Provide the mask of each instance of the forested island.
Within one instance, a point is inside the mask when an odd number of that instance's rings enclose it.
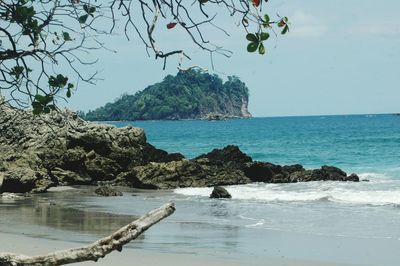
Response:
[[[252,117],[248,110],[249,91],[246,85],[238,77],[230,76],[226,82],[216,75],[211,75],[201,70],[193,70],[179,71],[176,76],[169,75],[165,77],[163,81],[150,86],[132,95],[123,95],[118,99],[112,103],[108,103],[104,106],[83,115],[86,120],[99,121],[144,120],[164,120],[197,119],[246,118]]]

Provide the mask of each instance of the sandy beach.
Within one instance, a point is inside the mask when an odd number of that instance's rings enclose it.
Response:
[[[267,205],[256,205],[239,201],[214,201],[207,198],[193,198],[166,191],[159,192],[155,191],[125,190],[123,197],[106,198],[94,196],[91,187],[79,187],[74,189],[59,188],[53,189],[49,193],[32,195],[27,197],[5,198],[1,199],[0,232],[0,252],[9,252],[28,255],[42,255],[59,250],[83,246],[110,234],[148,211],[171,200],[176,203],[177,210],[174,214],[153,227],[124,247],[122,253],[113,252],[97,263],[87,262],[80,265],[190,265],[231,265],[235,266],[242,265],[331,266],[347,265],[390,266],[397,266],[399,259],[398,252],[400,241],[396,238],[372,237],[357,237],[360,216],[355,216],[353,208],[338,217],[332,216],[321,225],[300,221],[306,219],[304,208]],[[287,220],[293,225],[312,226],[311,232],[287,225],[282,229],[268,229],[256,220],[247,218],[236,212],[246,213],[248,206],[266,206],[268,209],[259,209],[256,214],[267,214],[266,219],[282,217],[281,223]],[[328,231],[326,226],[341,222],[339,231],[348,236],[333,234],[320,234],[317,229]],[[372,224],[363,224],[362,231],[374,233]],[[374,208],[367,214],[370,219],[380,209]],[[351,218],[357,221],[353,227]],[[295,211],[301,211],[298,217]]]
[[[243,265],[256,266],[266,265],[277,266],[348,266],[356,264],[343,264],[318,261],[312,261],[291,259],[282,257],[281,258],[267,257],[255,257],[250,260],[246,259],[232,259],[224,257],[212,257],[195,254],[169,254],[157,252],[153,252],[144,250],[136,250],[132,248],[126,248],[121,253],[117,252],[112,253],[97,262],[87,262],[75,264],[76,265],[136,265],[169,266],[191,265],[196,266],[206,265],[213,266],[226,266],[230,265],[237,266]],[[35,238],[26,236],[6,233],[0,233],[0,252],[10,252],[28,255],[40,255],[62,249],[74,248],[81,245],[73,242]]]

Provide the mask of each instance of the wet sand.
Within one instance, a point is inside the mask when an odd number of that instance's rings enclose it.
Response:
[[[237,202],[210,201],[198,202],[167,192],[155,192],[128,190],[123,197],[105,198],[94,196],[92,189],[86,187],[67,191],[60,191],[14,198],[0,198],[0,252],[11,252],[29,255],[41,255],[58,250],[84,246],[113,232],[137,217],[171,199],[176,202],[177,210],[173,215],[150,229],[126,246],[122,253],[114,252],[97,263],[87,262],[79,265],[183,265],[223,265],[255,265],[283,265],[292,266],[342,265],[397,266],[399,261],[398,252],[400,241],[396,239],[382,239],[329,236],[278,230],[263,230],[251,227],[233,225],[235,219],[226,224],[215,223],[214,217],[229,218],[229,209],[226,203],[237,204]]]
[[[79,263],[74,265],[84,265],[88,266],[93,265],[126,265],[177,266],[184,266],[188,265],[195,266],[239,266],[244,265],[255,266],[268,265],[275,266],[349,266],[352,264],[341,264],[324,262],[312,261],[289,259],[290,258],[257,257],[249,259],[232,259],[221,257],[208,257],[199,255],[177,254],[168,254],[130,248],[126,248],[121,253],[116,251],[110,254],[96,263],[90,262]],[[0,252],[10,252],[28,255],[37,255],[46,254],[58,250],[77,247],[86,243],[77,244],[73,242],[36,238],[23,235],[4,233],[0,233]]]

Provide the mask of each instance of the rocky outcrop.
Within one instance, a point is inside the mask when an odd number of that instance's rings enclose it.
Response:
[[[336,167],[330,166],[323,166],[319,169],[309,170],[304,169],[300,164],[283,166],[262,162],[253,162],[247,164],[244,170],[246,176],[253,182],[278,183],[293,183],[298,182],[321,181],[348,181],[359,182],[359,177],[355,174],[347,175],[347,173]]]
[[[201,155],[195,158],[193,161],[203,164],[226,167],[228,168],[243,169],[246,163],[251,162],[252,158],[241,151],[238,146],[233,145],[229,145],[222,149],[215,149],[210,152],[206,154]]]
[[[150,163],[146,165],[135,167],[129,172],[121,174],[116,181],[117,184],[146,189],[171,189],[179,187],[199,187],[223,185],[245,184],[251,181],[244,175],[243,171],[236,169],[221,167],[200,163],[196,161],[181,160],[164,163]]]
[[[153,162],[146,165],[134,167],[130,172],[119,174],[116,184],[147,189],[171,189],[179,187],[191,187],[220,186],[241,184],[245,184],[253,182],[278,183],[288,183],[318,181],[359,181],[358,175],[353,174],[349,176],[343,171],[338,168],[331,166],[323,166],[319,169],[307,170],[300,164],[282,166],[266,162],[253,162],[251,158],[240,150],[237,146],[229,145],[222,149],[215,149],[208,153],[199,156],[191,160],[185,160],[166,162]]]
[[[251,118],[252,116],[248,109],[248,98],[244,97],[245,98],[242,98],[241,112],[241,116],[244,118]]]
[[[224,188],[223,187],[215,186],[213,190],[209,197],[210,198],[232,198],[231,194]]]
[[[74,113],[69,111],[55,112],[48,115],[36,116],[31,112],[12,108],[0,99],[0,179],[2,184],[0,192],[14,192],[45,191],[48,187],[62,184],[66,185],[83,184],[95,184],[99,181],[115,180],[121,173],[129,171],[138,165],[145,165],[152,161],[159,162],[169,162],[175,160],[180,160],[184,157],[179,154],[169,154],[165,151],[159,150],[147,143],[143,129],[130,127],[118,128],[108,125],[87,122],[82,120]]]
[[[170,189],[181,187],[223,186],[255,182],[282,183],[332,180],[337,181],[359,181],[358,175],[353,174],[349,176],[341,169],[331,166],[323,166],[319,169],[307,170],[300,165],[281,166],[266,162],[255,162],[236,146],[230,145],[222,149],[216,149],[188,161],[179,153],[170,154],[149,144],[142,129],[130,127],[119,128],[109,125],[86,122],[70,111],[54,112],[48,115],[36,116],[30,112],[11,108],[0,101],[0,192],[42,192],[52,186],[62,185],[95,184],[104,182],[146,189]]]

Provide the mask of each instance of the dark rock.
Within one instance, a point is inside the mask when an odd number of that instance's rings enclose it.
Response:
[[[122,192],[117,190],[114,188],[110,186],[103,186],[96,188],[95,192],[97,195],[109,197],[110,196],[122,196],[123,194]]]
[[[53,180],[57,180],[57,183],[64,185],[72,184],[81,185],[88,185],[93,183],[91,177],[85,173],[80,173],[72,171],[66,170],[57,167],[50,171],[50,176],[51,174]]]
[[[119,175],[116,181],[117,184],[125,185],[136,188],[155,189],[170,189],[180,187],[200,187],[222,185],[245,184],[251,182],[244,174],[243,171],[236,169],[230,169],[222,167],[218,168],[218,167],[199,164],[195,161],[182,160],[163,163],[152,163],[142,166],[134,167],[130,172]]]
[[[342,178],[347,176],[347,173],[336,167],[332,166],[325,166],[327,165],[323,166],[322,165],[321,169],[328,177],[329,180],[342,180],[344,179]]]
[[[345,172],[338,168],[331,166],[322,166],[321,169],[308,170],[304,171],[298,171],[291,175],[291,180],[297,180],[297,182],[318,181],[346,181],[347,175]]]
[[[282,171],[288,173],[289,175],[295,172],[300,172],[305,170],[303,166],[299,164],[294,164],[296,165],[286,165],[282,167]]]
[[[205,186],[205,184],[201,184],[201,181],[205,181],[206,173],[199,165],[186,160],[175,161],[164,163],[151,163],[147,165],[135,167],[133,171],[135,174],[135,178],[132,183],[138,182],[140,188],[147,188],[168,189],[180,187]]]
[[[78,149],[70,149],[65,152],[62,156],[61,161],[62,159],[62,168],[68,170],[74,171],[78,171],[84,167],[84,163],[86,159],[86,154],[85,150],[81,148],[76,148]],[[60,163],[59,162],[58,160],[55,164],[56,164]]]
[[[194,161],[206,162],[213,165],[224,165],[232,168],[243,169],[245,166],[245,164],[252,161],[251,157],[242,152],[237,146],[233,145],[229,145],[221,149],[215,149],[210,152],[206,154],[201,155],[194,159]]]
[[[45,173],[34,171],[30,169],[20,168],[22,169],[16,169],[13,171],[8,171],[0,173],[0,193],[5,192],[16,193],[37,192],[44,192],[50,187],[54,185]]]
[[[353,174],[349,176],[343,171],[337,167],[329,166],[322,166],[321,169],[307,170],[297,171],[290,174],[290,182],[298,182],[321,181],[353,181],[355,182],[359,181],[359,177],[357,175]]]
[[[146,163],[153,162],[164,162],[179,161],[184,159],[183,155],[179,153],[169,153],[163,150],[155,148],[153,145],[149,144],[148,143],[145,147],[143,154],[144,156],[144,160]]]
[[[262,182],[269,183],[273,179],[275,174],[273,170],[271,168],[271,164],[262,162],[255,162],[247,164],[244,170],[245,175],[252,181],[255,182]]]
[[[266,162],[265,165],[266,165],[271,169],[274,174],[274,175],[279,174],[284,174],[285,176],[285,172],[283,171],[283,167],[279,165],[271,164],[273,163]]]
[[[291,182],[288,176],[287,175],[282,173],[283,174],[278,174],[274,175],[274,176],[271,181],[271,183],[289,183]]]
[[[98,155],[100,156],[96,156],[93,160],[88,160],[85,162],[85,166],[87,173],[91,178],[94,181],[99,181],[112,180],[116,178],[118,174],[122,171],[122,167],[115,161],[106,157],[102,156]]]
[[[345,179],[347,180],[345,181],[359,182],[360,180],[359,176],[353,173]],[[363,180],[361,181],[368,182],[369,182],[369,180]]]
[[[315,181],[314,178],[313,174],[313,170],[303,170],[305,171],[300,171],[294,172],[289,175],[289,178],[290,182],[302,182]]]
[[[128,172],[124,172],[118,175],[116,181],[115,179],[115,183],[119,185],[142,189],[158,189],[159,187],[151,182],[151,179],[150,181],[144,180],[145,181],[140,180],[137,176],[137,172],[134,170],[132,170]]]
[[[224,188],[219,186],[215,186],[212,192],[209,197],[212,198],[230,198],[232,197],[228,191]]]

